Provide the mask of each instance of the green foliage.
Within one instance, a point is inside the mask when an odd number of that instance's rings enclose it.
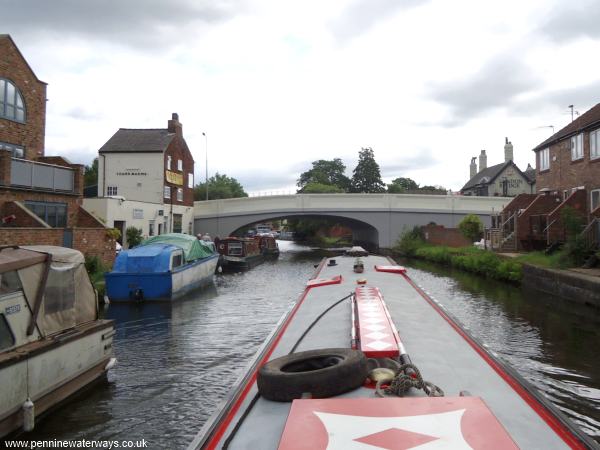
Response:
[[[387,189],[388,193],[403,193],[407,191],[413,191],[419,189],[419,186],[413,179],[400,177],[393,180],[392,179],[392,183],[387,185]]]
[[[468,239],[472,242],[479,240],[481,238],[483,231],[483,224],[478,216],[474,214],[467,214],[459,224],[458,227],[462,234]]]
[[[142,235],[142,229],[134,227],[135,226],[131,226],[126,229],[125,235],[126,233],[126,239],[128,246],[128,248],[132,248],[140,244],[143,240]]]
[[[564,249],[562,249],[551,254],[547,254],[542,251],[536,251],[527,253],[520,255],[515,258],[518,262],[549,268],[568,268],[568,259],[566,256]]]
[[[345,174],[346,167],[340,158],[336,158],[332,160],[323,160],[313,161],[311,169],[302,173],[297,181],[298,193],[307,193],[306,188],[311,185],[324,185],[336,187],[340,190],[335,192],[348,192],[350,185],[350,180]]]
[[[208,179],[208,196],[209,200],[234,198],[249,197],[240,183],[235,178],[217,173]],[[202,201],[206,200],[206,183],[199,183],[194,188],[194,201]]]
[[[119,229],[115,228],[108,228],[106,231],[106,233],[107,237],[117,240],[120,238],[121,238],[121,232]]]
[[[421,227],[415,226],[414,228],[409,230],[405,230],[401,235],[399,240],[394,248],[395,251],[400,254],[408,257],[415,256],[416,251],[425,244],[423,232]]]
[[[577,267],[583,265],[585,261],[592,253],[593,249],[589,248],[587,242],[581,235],[585,225],[584,218],[576,209],[566,206],[561,211],[561,219],[566,231],[566,241],[563,247],[564,253],[560,263],[565,266]]]
[[[103,273],[105,268],[101,260],[98,256],[92,255],[87,255],[86,253],[85,257],[85,267],[87,271],[90,276],[99,272]]]
[[[337,186],[333,185],[325,184],[314,182],[310,182],[303,187],[299,192],[308,194],[315,193],[341,193],[346,192]]]
[[[84,177],[84,186],[90,186],[97,185],[98,181],[98,158],[95,158],[93,161],[91,166],[85,166]]]
[[[379,166],[375,160],[374,153],[371,148],[362,148],[359,154],[359,159],[356,167],[353,172],[353,176],[351,182],[351,192],[362,193],[378,193],[385,192],[385,186],[381,178],[380,170]]]

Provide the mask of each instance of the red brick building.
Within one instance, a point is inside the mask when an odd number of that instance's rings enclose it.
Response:
[[[600,241],[600,185],[600,103],[591,109],[533,149],[536,154],[536,179],[538,195],[519,195],[505,207],[496,224],[495,240],[499,247],[505,250],[514,250],[543,248],[553,243],[565,241],[567,236],[563,220],[563,211],[568,208],[581,217],[586,225],[583,235],[590,245],[598,245]]]
[[[59,156],[45,156],[46,84],[38,79],[10,36],[0,34],[0,245],[52,244],[73,247],[87,254],[99,256],[106,264],[111,263],[114,258],[114,241],[107,235],[106,228],[92,216],[81,208],[83,184],[83,166],[71,163]]]

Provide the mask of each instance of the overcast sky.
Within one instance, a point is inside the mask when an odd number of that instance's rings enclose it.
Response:
[[[552,134],[551,124],[557,131],[571,121],[568,104],[582,113],[600,101],[600,3],[596,1],[505,0],[498,2],[467,0],[306,0],[299,2],[268,0],[0,0],[0,32],[10,34],[40,79],[48,83],[46,155],[61,154],[74,162],[90,164],[100,147],[120,128],[164,128],[173,111],[179,113],[186,139],[196,161],[196,179],[204,178],[205,132],[208,139],[209,175],[219,172],[237,178],[249,192],[292,191],[299,174],[317,159],[343,158],[350,176],[361,147],[372,147],[386,183],[397,177],[410,177],[422,185],[442,185],[457,191],[468,179],[470,158],[486,148],[489,166],[503,161],[504,137],[510,138],[515,148],[515,162],[523,169],[535,159],[531,149]]]

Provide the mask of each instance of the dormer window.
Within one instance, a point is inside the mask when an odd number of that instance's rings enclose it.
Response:
[[[25,109],[23,98],[19,90],[11,81],[0,78],[0,118],[4,118],[15,121],[24,123],[26,118]]]

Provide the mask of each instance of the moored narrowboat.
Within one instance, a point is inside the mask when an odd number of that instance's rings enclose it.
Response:
[[[242,270],[248,270],[264,261],[264,256],[262,253],[257,240],[253,238],[242,238],[229,236],[231,237],[219,240],[218,247],[218,251],[223,257],[222,259],[223,269],[231,271]]]
[[[115,261],[113,269],[110,273],[105,274],[107,295],[110,301],[174,300],[192,291],[213,282],[214,275],[220,255],[211,246],[193,236],[177,233],[171,233],[153,237],[144,241],[140,246],[120,252]]]
[[[280,252],[278,244],[275,238],[272,234],[261,234],[254,238],[258,243],[260,251],[265,257],[272,257],[276,258],[279,256]]]

